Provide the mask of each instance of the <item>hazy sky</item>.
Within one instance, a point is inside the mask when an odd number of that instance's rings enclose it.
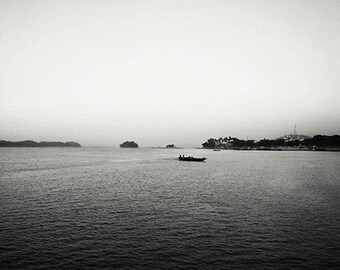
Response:
[[[9,140],[31,139],[38,141],[44,140],[77,141],[84,145],[108,145],[116,146],[126,140],[134,140],[142,146],[162,146],[169,144],[198,146],[210,137],[235,136],[242,138],[274,138],[293,132],[295,123],[299,133],[310,135],[321,133],[332,135],[340,132],[340,0],[293,1],[253,0],[218,1],[208,0],[153,1],[53,0],[0,0],[0,139]]]

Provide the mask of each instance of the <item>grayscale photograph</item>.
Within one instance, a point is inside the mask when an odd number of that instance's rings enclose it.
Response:
[[[58,270],[63,269],[194,269],[198,270],[243,269],[306,269],[319,270],[340,268],[340,0],[0,0],[0,269]]]

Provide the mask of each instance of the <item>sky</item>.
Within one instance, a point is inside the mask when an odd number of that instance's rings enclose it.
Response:
[[[134,140],[141,146],[164,146],[171,143],[180,146],[199,146],[209,138],[233,136],[243,139],[276,138],[293,132],[296,124],[298,134],[314,135],[319,134],[340,134],[340,1],[336,0],[237,0],[233,1],[195,0],[134,0],[119,1],[91,0],[0,0],[0,139],[15,141],[29,139],[37,141],[76,141],[85,146],[116,146],[127,140]]]

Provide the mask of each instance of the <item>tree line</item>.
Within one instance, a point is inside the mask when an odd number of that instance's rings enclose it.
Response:
[[[252,140],[245,140],[239,139],[235,137],[228,137],[216,139],[212,137],[202,144],[203,148],[212,149],[217,148],[238,149],[247,148],[245,149],[264,148],[292,147],[304,147],[308,148],[315,147],[340,147],[340,136],[338,135],[329,136],[325,135],[314,135],[313,138],[301,140],[291,140],[287,141],[282,138],[272,140],[270,139],[263,139],[258,141]]]

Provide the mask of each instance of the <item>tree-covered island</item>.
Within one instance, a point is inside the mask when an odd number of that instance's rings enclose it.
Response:
[[[0,140],[0,147],[81,147],[81,145],[79,143],[75,142],[72,141],[63,143],[64,142],[54,141],[50,141],[36,142],[31,140],[19,141],[14,142],[10,141]]]
[[[125,141],[124,143],[120,144],[120,147],[123,148],[138,148],[138,144],[133,141]]]

